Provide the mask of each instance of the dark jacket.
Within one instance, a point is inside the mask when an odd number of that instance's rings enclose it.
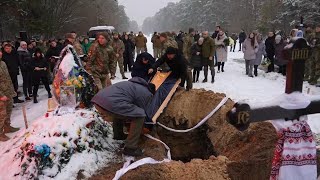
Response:
[[[138,77],[142,78],[148,82],[153,75],[154,74],[148,74],[148,70],[153,67],[152,66],[155,62],[155,60],[152,55],[146,52],[143,52],[137,56],[136,60],[133,66],[131,76],[134,77]],[[143,64],[142,59],[143,61],[143,57],[144,58],[149,60],[148,64]]]
[[[31,66],[32,59],[31,55],[27,50],[23,50],[23,49],[19,47],[18,50],[19,61],[20,67],[22,72],[32,72],[33,70]]]
[[[245,32],[240,32],[239,35],[239,43],[243,43],[246,39],[247,37]]]
[[[59,58],[60,54],[61,51],[58,46],[55,47],[50,47],[47,51],[45,55],[45,57],[48,61],[52,56],[58,56]]]
[[[179,52],[182,53],[183,51],[183,43],[184,45],[183,39],[183,35],[181,34],[179,34],[175,39],[178,45]]]
[[[3,52],[3,56],[2,59],[6,64],[8,68],[8,73],[9,71],[10,76],[17,76],[19,73],[19,59],[17,53],[12,50],[13,51],[9,54],[5,52]]]
[[[216,39],[217,35],[218,35],[219,31],[215,31],[212,35],[211,38]]]
[[[194,41],[197,42],[200,38],[200,34],[195,34],[194,37]]]
[[[265,46],[267,55],[269,57],[273,57],[275,54],[275,37],[268,37],[265,42]]]
[[[149,89],[148,84],[144,79],[138,77],[134,77],[128,81],[120,82],[108,87],[107,87],[99,92],[93,97],[92,102],[96,104],[107,111],[119,115],[127,117],[146,117],[145,111],[152,99],[153,95]]]
[[[200,68],[202,67],[201,58],[202,57],[201,54],[202,48],[198,43],[194,43],[191,47],[191,55],[192,53],[191,61],[192,67],[196,68]],[[200,55],[197,55],[197,52],[200,52]]]
[[[279,44],[275,44],[275,64],[281,66],[285,65],[289,62],[288,61],[285,57],[284,50],[284,48],[287,44],[288,43],[282,40],[281,41]]]
[[[35,70],[36,67],[40,68],[44,68],[48,69],[49,67],[48,63],[42,55],[40,58],[36,57],[34,57],[32,62],[31,65],[31,66],[33,70],[33,79],[38,79],[43,77],[47,77],[47,70]]]
[[[123,54],[124,57],[132,58],[132,51],[134,50],[135,46],[133,42],[129,39],[125,40],[127,39],[123,38],[123,42],[125,46],[125,50]]]
[[[177,53],[174,58],[175,59],[169,60],[167,57],[167,53],[166,53],[154,63],[152,67],[153,67],[154,71],[155,70],[162,65],[162,64],[167,63],[170,68],[170,69],[172,72],[170,76],[171,76],[178,79],[178,78],[185,79],[183,78],[187,77],[187,61],[183,56],[181,53]]]

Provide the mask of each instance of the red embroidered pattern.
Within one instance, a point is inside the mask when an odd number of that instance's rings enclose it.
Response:
[[[307,122],[304,121],[293,124],[291,127],[280,129],[278,132],[278,140],[275,148],[274,155],[272,163],[272,167],[271,171],[270,180],[277,180],[278,174],[279,176],[279,171],[281,166],[297,166],[312,165],[316,165],[316,154],[303,154],[299,155],[293,154],[283,154],[284,146],[285,142],[287,144],[298,144],[302,142],[309,143],[313,143],[314,139],[312,132]],[[298,148],[297,149],[292,151],[297,151],[302,150]],[[314,149],[315,148],[310,147],[310,149]]]

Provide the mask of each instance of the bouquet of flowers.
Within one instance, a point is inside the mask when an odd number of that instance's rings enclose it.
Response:
[[[92,106],[91,101],[93,97],[97,92],[97,86],[95,85],[93,77],[83,68],[81,61],[75,52],[74,48],[69,45],[62,50],[60,60],[59,60],[55,69],[55,75],[53,83],[53,88],[54,90],[53,94],[57,101],[62,105],[64,105],[60,103],[63,101],[65,102],[69,100],[61,100],[61,97],[69,97],[74,96],[76,100],[76,104],[83,108]],[[74,87],[75,91],[70,90],[70,88],[64,88],[66,87]],[[69,96],[61,96],[62,90],[63,93]]]

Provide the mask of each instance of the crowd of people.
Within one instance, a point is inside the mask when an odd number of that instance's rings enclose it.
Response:
[[[262,61],[268,62],[267,72],[273,72],[277,69],[282,75],[286,75],[286,66],[288,62],[284,55],[284,50],[289,42],[298,37],[305,37],[312,49],[312,56],[306,63],[305,80],[311,84],[316,85],[320,75],[320,24],[315,27],[309,26],[303,31],[299,29],[293,29],[288,37],[281,32],[269,32],[266,38],[256,30],[247,35],[243,29],[239,34],[233,33],[229,36],[219,25],[211,36],[208,31],[199,32],[190,27],[188,34],[181,31],[177,34],[173,32],[154,33],[151,39],[153,46],[153,56],[147,51],[147,39],[141,31],[136,36],[133,32],[120,34],[116,32],[110,33],[102,32],[97,34],[96,39],[92,42],[87,37],[78,37],[75,32],[67,33],[64,39],[52,39],[48,41],[24,40],[19,39],[15,42],[5,41],[1,43],[0,60],[1,79],[0,102],[6,109],[1,108],[0,113],[9,114],[12,110],[12,104],[33,100],[34,103],[38,103],[38,90],[41,82],[48,93],[48,98],[52,98],[50,87],[52,79],[53,70],[63,48],[68,45],[72,45],[79,56],[88,55],[83,60],[84,67],[93,77],[99,91],[111,85],[116,76],[117,66],[123,79],[128,79],[124,72],[131,72],[132,77],[139,77],[149,82],[157,70],[166,71],[172,71],[171,75],[182,80],[180,85],[188,90],[192,88],[193,83],[199,82],[200,74],[203,70],[204,76],[202,83],[215,82],[215,73],[225,73],[225,67],[228,57],[228,53],[236,52],[236,44],[239,44],[239,50],[244,52],[246,74],[250,77],[258,76],[258,68]],[[13,132],[18,130],[10,126],[9,116],[0,125],[0,132],[4,126],[5,132]],[[21,72],[22,77],[24,101],[18,98],[22,94],[18,90],[18,76]],[[6,136],[2,133],[0,140],[7,140]],[[9,77],[3,80],[6,74]]]

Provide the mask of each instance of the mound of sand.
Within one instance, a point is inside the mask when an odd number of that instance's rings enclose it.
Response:
[[[129,172],[121,179],[213,179],[217,180],[224,179],[268,179],[271,171],[271,164],[276,138],[276,132],[271,124],[267,122],[251,125],[247,131],[240,132],[226,122],[226,112],[231,109],[234,104],[230,99],[217,113],[210,118],[206,124],[191,132],[187,133],[172,133],[158,126],[153,133],[163,141],[171,148],[172,156],[175,161],[156,165],[145,165]],[[183,91],[178,91],[174,96],[165,111],[158,120],[160,122],[171,128],[180,129],[187,129],[195,125],[215,108],[226,95],[204,90],[192,90],[187,92]],[[147,151],[144,155],[158,159],[165,157],[165,150],[162,145],[150,140],[142,142]],[[122,167],[123,163],[109,165],[104,169],[91,179],[112,179],[116,171]],[[218,158],[213,157],[218,155]]]

